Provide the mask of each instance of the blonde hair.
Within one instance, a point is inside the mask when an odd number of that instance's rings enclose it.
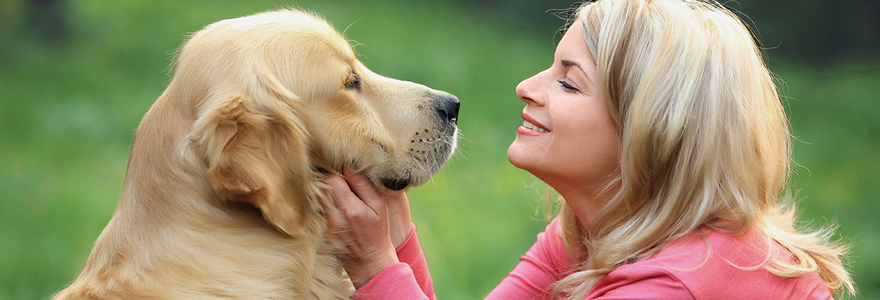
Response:
[[[581,226],[569,207],[562,205],[560,215],[565,243],[570,255],[581,263],[576,270],[558,283],[553,294],[581,300],[599,279],[623,264],[651,256],[673,241],[705,226],[733,235],[755,229],[789,250],[795,258],[789,262],[768,252],[767,270],[779,276],[795,277],[808,272],[817,272],[833,293],[855,292],[854,285],[840,258],[848,252],[847,247],[828,241],[835,230],[829,227],[809,234],[795,230],[795,205],[784,194],[790,171],[791,149],[788,123],[772,77],[749,30],[734,14],[716,2],[689,0],[599,0],[578,7],[574,21],[582,24],[586,42],[597,63],[598,80],[610,115],[616,124],[621,141],[620,171],[612,176],[610,185],[619,185],[620,189],[604,206],[587,226]]]

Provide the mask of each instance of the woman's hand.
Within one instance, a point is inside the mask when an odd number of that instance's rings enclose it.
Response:
[[[338,232],[343,244],[343,254],[340,258],[342,264],[356,288],[360,287],[377,274],[386,268],[398,262],[395,248],[401,245],[412,231],[411,217],[407,198],[403,191],[379,191],[367,178],[360,174],[353,174],[345,169],[343,178],[336,175],[329,175],[325,182],[332,188],[331,193],[336,205],[329,210],[330,225]]]

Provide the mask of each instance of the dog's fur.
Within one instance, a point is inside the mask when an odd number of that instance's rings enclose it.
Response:
[[[382,77],[365,68],[345,39],[323,19],[297,10],[281,10],[213,23],[190,37],[177,55],[172,81],[141,121],[134,138],[125,182],[115,215],[98,238],[82,272],[67,288],[55,295],[54,299],[342,299],[353,292],[336,260],[336,238],[329,228],[324,212],[333,202],[320,180],[325,172],[339,172],[345,165],[362,171],[378,187],[396,189],[423,183],[447,161],[456,145],[458,100],[453,96],[421,85]]]

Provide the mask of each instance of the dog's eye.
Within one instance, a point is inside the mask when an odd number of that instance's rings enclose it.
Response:
[[[360,89],[361,85],[361,81],[359,76],[357,74],[351,73],[346,80],[344,84],[345,88],[354,89]]]

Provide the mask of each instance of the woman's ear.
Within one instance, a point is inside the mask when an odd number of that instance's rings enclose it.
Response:
[[[298,223],[311,208],[308,197],[311,178],[305,132],[293,113],[286,107],[258,107],[250,98],[238,96],[220,100],[207,109],[196,121],[191,135],[195,151],[206,166],[206,176],[217,197],[224,201],[247,202],[259,208],[267,221],[289,235],[297,234]]]

